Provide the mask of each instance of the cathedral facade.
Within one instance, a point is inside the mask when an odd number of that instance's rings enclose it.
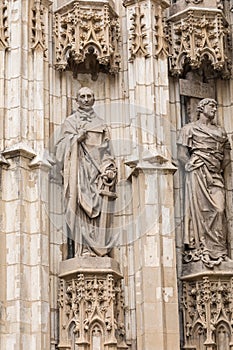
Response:
[[[233,350],[233,200],[232,196],[233,64],[233,0],[0,0],[0,282],[0,349],[5,350],[189,350]]]

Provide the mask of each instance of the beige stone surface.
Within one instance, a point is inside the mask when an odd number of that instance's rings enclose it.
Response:
[[[138,0],[114,1],[81,1],[86,8],[107,5],[114,8],[119,18],[120,37],[119,41],[120,69],[116,75],[100,72],[96,81],[92,81],[91,75],[81,73],[76,77],[68,70],[59,71],[55,69],[54,12],[64,5],[74,1],[58,0],[51,1],[22,0],[4,1],[0,5],[0,149],[1,153],[0,192],[0,350],[46,349],[55,350],[59,342],[60,333],[58,315],[59,281],[79,273],[88,274],[96,268],[105,273],[112,271],[115,276],[122,276],[125,336],[129,350],[180,350],[181,332],[178,310],[182,299],[181,276],[189,276],[188,284],[199,279],[201,273],[230,280],[232,272],[231,263],[226,262],[212,271],[203,271],[203,266],[198,263],[184,266],[182,262],[183,244],[183,177],[177,169],[177,131],[186,123],[188,103],[193,109],[195,96],[189,96],[197,84],[182,96],[178,75],[170,76],[167,58],[168,53],[174,56],[174,43],[168,31],[182,21],[187,21],[187,9],[203,10],[210,21],[219,17],[231,36],[230,2],[213,0],[194,1],[178,0],[169,7],[168,1],[150,0]],[[64,234],[64,222],[61,183],[54,169],[50,171],[53,155],[53,150],[62,122],[77,106],[75,100],[78,89],[84,86],[91,88],[96,94],[96,112],[104,118],[109,127],[118,169],[118,194],[114,224],[120,239],[110,258],[79,261],[73,259],[64,261],[67,238]],[[200,68],[203,84],[210,83],[218,103],[217,123],[225,127],[232,145],[233,126],[232,117],[232,79],[225,80],[224,75],[230,69],[224,65],[232,55],[227,51],[228,39],[223,43],[217,42],[216,47],[224,47],[223,65],[206,71]],[[232,257],[232,187],[232,168],[227,168],[225,176],[229,236],[228,241],[229,256]],[[187,82],[186,69],[193,70],[182,62],[183,78]],[[164,19],[164,15],[171,19],[169,23]],[[216,51],[212,57],[219,57]]]

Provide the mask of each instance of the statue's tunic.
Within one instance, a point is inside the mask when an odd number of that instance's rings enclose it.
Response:
[[[101,183],[101,176],[106,168],[114,166],[114,162],[109,145],[109,137],[107,128],[102,119],[95,114],[92,108],[87,112],[80,109],[66,119],[63,125],[60,137],[56,145],[56,156],[58,164],[63,171],[64,185],[64,196],[65,218],[71,237],[75,242],[75,255],[82,255],[83,248],[90,250],[96,255],[104,255],[112,244],[112,238],[108,236],[108,241],[105,242],[105,249],[98,244],[100,231],[99,224],[101,214],[102,198],[100,194]],[[86,137],[83,139],[83,130],[86,130]]]
[[[225,199],[224,181],[222,171],[222,163],[225,151],[230,149],[230,145],[225,130],[214,124],[208,126],[197,121],[186,125],[181,129],[177,144],[187,147],[190,157],[189,161],[185,165],[186,176],[185,199],[185,226],[184,243],[191,248],[201,251],[201,254],[206,254],[214,260],[227,255],[226,244]]]

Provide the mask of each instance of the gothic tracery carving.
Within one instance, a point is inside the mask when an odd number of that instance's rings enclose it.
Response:
[[[45,51],[46,47],[45,42],[44,21],[45,8],[42,3],[41,0],[35,0],[34,5],[32,9],[32,48],[34,49],[39,48],[43,51]]]
[[[155,17],[156,24],[155,25],[155,33],[156,45],[155,43],[156,49],[155,56],[158,57],[166,57],[169,55],[168,48],[168,42],[167,37],[165,33],[166,29],[166,26],[163,15],[163,10],[162,6],[158,6]]]
[[[76,75],[79,67],[83,72],[92,73],[96,70],[96,65],[101,65],[104,70],[114,74],[119,71],[120,62],[119,45],[120,34],[119,29],[118,17],[111,7],[107,4],[102,2],[89,4],[85,1],[71,2],[67,8],[67,6],[58,10],[55,14],[54,34],[56,55],[55,68],[61,71],[67,69],[72,70]],[[78,67],[79,64],[83,65]]]
[[[184,331],[185,343],[184,348],[189,349],[193,348],[200,350],[200,344],[205,344],[206,347],[215,349],[218,343],[218,349],[229,349],[233,339],[232,329],[233,307],[232,301],[233,297],[232,292],[233,282],[233,278],[221,278],[215,277],[215,279],[207,277],[205,277],[196,281],[183,281],[183,297]]]
[[[5,0],[3,0],[0,5],[0,49],[6,49],[8,46],[8,26],[7,21],[8,17],[7,16],[7,4]]]
[[[228,24],[224,18],[221,11],[217,10],[205,11],[198,9],[192,10],[188,9],[180,15],[173,16],[168,22],[172,56],[170,58],[170,72],[174,75],[181,75],[186,61],[195,70],[200,67],[203,60],[206,56],[211,61],[213,69],[220,72],[224,78],[229,77],[230,71],[230,61],[228,57],[229,33]]]
[[[145,32],[145,25],[143,22],[144,14],[141,13],[141,9],[140,5],[135,6],[135,11],[132,15],[130,19],[131,19],[132,25],[130,29],[131,33],[130,39],[131,43],[130,52],[130,57],[129,61],[131,62],[135,59],[137,55],[145,57],[149,56],[147,49],[148,44],[146,40],[147,40],[147,35]]]
[[[68,280],[61,279],[60,284],[59,302],[60,316],[60,339],[59,348],[65,348],[72,345],[72,339],[77,344],[90,344],[95,341],[101,342],[100,348],[107,344],[111,344],[111,349],[127,349],[124,338],[125,338],[124,319],[123,320],[124,307],[122,303],[122,297],[121,284],[120,279],[116,280],[112,274],[100,275],[88,274],[90,275],[78,274],[76,278]]]

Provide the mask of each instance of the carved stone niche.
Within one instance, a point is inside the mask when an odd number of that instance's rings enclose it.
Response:
[[[169,64],[169,70],[172,75],[179,76],[183,74],[184,68],[187,64],[193,69],[199,69],[204,61],[210,61],[214,71],[222,78],[230,78],[231,72],[229,25],[221,9],[218,9],[215,3],[215,9],[212,5],[217,1],[210,2],[204,0],[199,4],[203,6],[192,6],[194,5],[193,1],[186,2],[188,1],[181,0],[181,4],[177,2],[180,12],[177,12],[168,18],[168,32],[171,54]],[[182,10],[182,4],[189,5]],[[204,6],[208,3],[209,7]],[[212,3],[211,7],[209,3]]]
[[[69,70],[73,71],[74,77],[79,73],[90,73],[93,80],[96,80],[100,71],[106,73],[114,74],[118,72],[120,67],[119,41],[120,35],[118,17],[113,8],[112,2],[108,0],[96,1],[81,1],[71,1],[67,4],[63,5],[54,12],[54,30],[55,52],[55,68],[60,71]]]
[[[121,276],[118,263],[114,260],[108,257],[85,257],[83,258],[75,258],[67,260],[61,262],[60,269],[60,283],[59,298],[58,302],[59,306],[59,340],[58,349],[67,350],[79,349],[80,350],[118,350],[129,349],[125,342],[124,305],[121,284],[122,276]]]
[[[183,313],[183,326],[184,344],[182,349],[187,350],[233,350],[233,275],[232,271],[233,266],[232,262],[224,262],[220,267],[215,267],[214,271],[204,271],[197,273],[193,273],[182,277],[182,297],[181,302]]]

